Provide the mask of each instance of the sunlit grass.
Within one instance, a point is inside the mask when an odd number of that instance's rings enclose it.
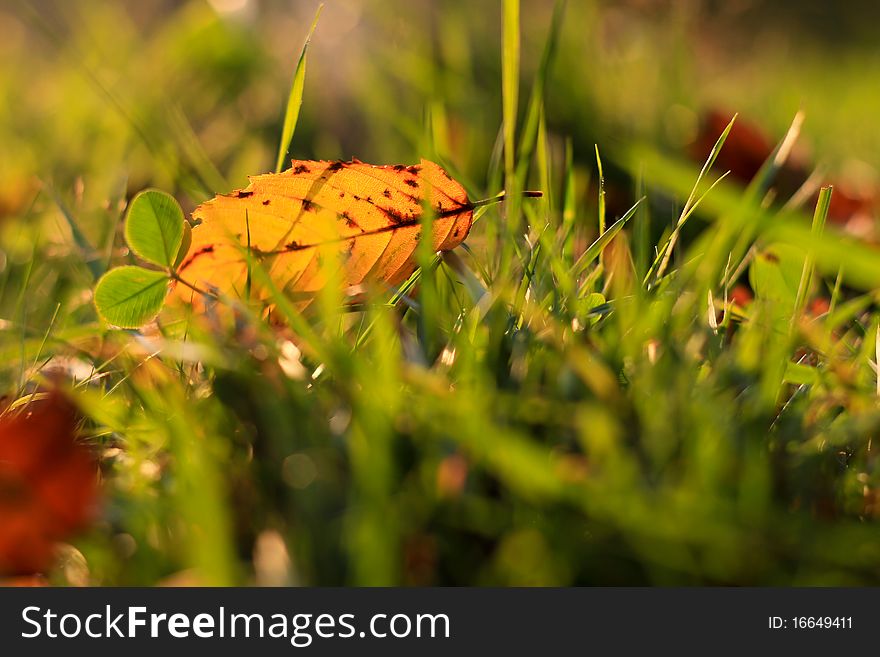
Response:
[[[117,10],[88,5],[66,17],[100,33],[119,25],[105,50],[84,37],[69,37],[43,16],[24,11],[21,24],[50,35],[32,65],[51,81],[30,103],[64,109],[50,126],[31,126],[24,110],[7,110],[6,133],[28,125],[17,179],[28,191],[6,192],[0,306],[4,390],[19,397],[55,380],[68,390],[85,414],[84,437],[101,453],[106,502],[95,528],[74,540],[96,584],[210,583],[363,584],[877,584],[880,558],[873,437],[880,428],[876,373],[880,263],[874,249],[824,222],[829,190],[815,207],[794,208],[768,195],[778,169],[771,160],[748,190],[712,167],[726,130],[702,167],[669,151],[661,130],[633,129],[622,139],[606,109],[640,80],[631,59],[612,60],[597,88],[585,36],[566,28],[567,14],[595,27],[603,17],[578,6],[548,12],[507,0],[488,19],[485,39],[471,34],[464,4],[436,19],[455,31],[432,52],[426,31],[363,45],[343,108],[328,102],[331,66],[356,66],[350,60],[322,61],[321,39],[363,39],[329,3],[313,36],[313,6],[284,38],[297,43],[277,61],[264,39],[276,15],[252,26],[195,4],[151,21],[147,31]],[[99,323],[90,299],[96,278],[108,267],[132,262],[119,226],[128,199],[149,184],[175,194],[186,208],[284,160],[295,126],[294,156],[355,156],[381,163],[436,157],[467,185],[471,198],[487,198],[507,189],[505,204],[483,207],[465,246],[450,254],[419,253],[423,268],[398,290],[372,289],[359,306],[347,305],[332,285],[303,313],[255,261],[250,276],[272,295],[272,322],[246,301],[221,300],[197,316],[174,308],[140,331],[114,331]],[[641,107],[619,106],[623,117],[664,112],[684,99],[659,91]],[[755,300],[745,308],[731,300],[736,281],[754,281]],[[305,33],[312,35],[309,65],[292,69]],[[618,213],[611,204],[612,183],[632,197]],[[395,12],[376,8],[372,21],[392,24]],[[809,302],[829,297],[830,309],[815,314]],[[21,74],[5,67],[0,80],[8,86]],[[544,198],[520,198],[522,189],[542,189]]]

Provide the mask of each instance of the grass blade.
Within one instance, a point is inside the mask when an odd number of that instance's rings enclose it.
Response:
[[[623,227],[635,214],[639,206],[645,199],[641,198],[616,222],[600,235],[598,239],[591,244],[574,265],[573,270],[573,275],[578,276],[597,258],[604,249]]]
[[[565,0],[560,0],[555,4],[550,29],[534,81],[529,99],[527,112],[520,140],[517,169],[517,173],[521,187],[525,187],[527,181],[526,177],[533,152],[537,144],[540,122],[543,115],[544,93],[548,76],[554,60],[561,31],[566,4]]]
[[[647,273],[651,256],[650,252],[651,248],[650,241],[651,219],[647,202],[639,207],[633,231],[633,241],[634,263],[637,279],[643,281]],[[644,177],[644,170],[640,167],[635,179],[635,197],[640,198],[646,196],[646,189]]]
[[[293,137],[301,108],[306,68],[307,54],[311,39],[323,8],[323,3],[318,8],[302,49],[295,71],[288,99],[276,163],[276,173],[281,171]]]
[[[814,257],[811,249],[807,254],[799,283],[792,319],[792,327],[802,314],[810,287],[814,271]],[[820,191],[812,223],[812,235],[817,241],[822,234],[829,210],[833,188],[825,185]]]
[[[598,206],[597,210],[598,218],[598,231],[600,238],[605,233],[606,225],[605,181],[602,163],[597,143],[594,146],[599,179],[598,184]],[[599,254],[600,263],[602,263],[604,247]]]
[[[515,138],[519,84],[520,50],[520,9],[518,0],[504,0],[502,74],[503,116],[505,180],[506,187],[510,192],[510,187],[513,182],[515,171]]]
[[[605,182],[602,163],[597,143],[595,149],[596,160],[599,178],[598,199],[598,211],[599,233],[600,237],[605,232],[606,226]]]
[[[734,115],[714,145],[698,176],[676,225],[668,240],[659,250],[658,256],[659,266],[655,262],[656,268],[652,266],[654,280],[659,280],[663,275],[669,263],[672,252],[677,242],[681,228],[693,209],[699,184],[714,163],[738,116]]]
[[[573,234],[576,215],[575,182],[573,162],[573,147],[570,137],[565,143],[565,158],[564,181],[562,209],[562,225],[563,255],[566,259],[571,257],[573,244]]]

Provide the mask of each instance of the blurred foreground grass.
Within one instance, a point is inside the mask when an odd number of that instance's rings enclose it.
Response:
[[[50,577],[57,583],[464,584],[878,584],[880,572],[875,436],[880,428],[876,363],[880,262],[874,249],[831,227],[811,228],[813,208],[773,197],[773,165],[745,189],[725,179],[701,200],[663,272],[648,271],[691,195],[700,167],[676,154],[695,136],[701,107],[717,104],[758,115],[780,139],[800,106],[808,114],[803,133],[827,165],[873,181],[880,135],[870,130],[880,97],[871,81],[879,61],[867,42],[820,44],[783,21],[751,36],[761,47],[747,53],[738,40],[716,41],[723,26],[749,17],[714,13],[699,4],[569,2],[556,37],[548,3],[522,3],[520,63],[516,63],[511,1],[477,13],[467,2],[330,3],[316,31],[292,155],[394,163],[435,158],[479,198],[507,189],[541,188],[546,198],[490,209],[477,222],[465,247],[424,269],[418,285],[392,303],[382,290],[354,313],[330,289],[307,316],[289,312],[296,340],[243,311],[231,327],[219,316],[166,318],[140,333],[101,327],[90,301],[96,275],[131,258],[121,239],[121,217],[132,194],[149,185],[175,193],[186,208],[272,168],[290,76],[315,6],[217,0],[211,3],[17,3],[2,12],[0,205],[2,389],[15,398],[61,376],[86,416],[85,437],[102,455],[105,501],[99,521]],[[603,254],[586,250],[602,226],[621,228],[612,205],[601,221],[594,142],[610,185],[646,198]],[[735,280],[749,278],[756,298],[746,307],[728,302]],[[698,199],[723,172],[712,169],[696,188]],[[807,302],[829,299],[820,313]]]

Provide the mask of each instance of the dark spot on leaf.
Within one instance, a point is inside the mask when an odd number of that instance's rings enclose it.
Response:
[[[404,183],[411,187],[415,188],[419,186],[417,180],[413,179],[407,179],[403,181],[405,182]]]
[[[340,160],[334,162],[327,167],[327,171],[336,171],[340,170],[345,167],[345,163]]]
[[[416,174],[420,171],[420,167],[417,165],[413,165],[406,168],[409,173]]]
[[[767,252],[763,254],[764,259],[770,262],[774,263],[778,263],[779,262],[779,258],[775,253],[769,252]]]
[[[398,164],[393,166],[393,170],[398,172],[403,170],[407,167],[406,166],[401,164]]]
[[[343,191],[340,191],[339,196],[339,198],[344,198],[345,194]]]
[[[460,230],[458,227],[456,227],[453,233],[453,237],[458,237]]]
[[[295,174],[297,174],[310,173],[310,169],[305,165],[301,164],[299,164],[294,167],[293,172]]]
[[[262,202],[262,205],[267,206],[270,204],[270,200],[268,199],[267,199]]]
[[[391,193],[389,189],[385,189],[383,192],[383,196],[386,198],[390,199],[391,197]]]
[[[295,241],[291,241],[285,245],[285,250],[288,251],[294,251],[299,250],[303,248],[299,243]]]
[[[390,222],[396,224],[400,224],[405,222],[408,220],[398,212],[392,209],[384,208],[377,206],[383,213]]]
[[[313,212],[315,211],[314,207],[314,203],[310,200],[306,199],[302,199],[302,207],[303,211],[309,212]]]
[[[253,191],[237,190],[233,193],[236,198],[246,198],[252,196],[254,192]]]
[[[367,202],[372,204],[373,203],[372,198],[371,196],[367,196],[366,199]]]
[[[340,219],[344,221],[349,228],[360,228],[356,221],[354,221],[348,212],[344,211],[339,215]]]

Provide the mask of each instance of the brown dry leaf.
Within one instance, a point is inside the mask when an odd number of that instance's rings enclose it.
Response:
[[[281,173],[254,176],[246,189],[218,196],[196,208],[192,217],[202,222],[193,229],[191,246],[178,271],[181,278],[197,287],[243,297],[247,282],[247,263],[242,247],[248,246],[279,289],[293,295],[315,293],[327,283],[328,273],[325,264],[340,258],[343,264],[340,275],[343,287],[357,286],[367,279],[393,285],[403,282],[415,269],[414,253],[422,232],[421,221],[425,204],[433,210],[432,250],[441,251],[452,250],[466,238],[472,222],[474,205],[469,201],[465,189],[436,164],[423,159],[419,165],[374,166],[357,161],[293,161],[292,168]],[[192,290],[177,284],[175,293],[186,301],[198,301]],[[265,299],[255,285],[251,294]]]
[[[31,401],[24,410],[4,416],[0,421],[0,575],[23,575],[45,571],[52,564],[56,543],[86,525],[93,515],[98,493],[98,471],[97,464],[89,449],[76,440],[77,417],[74,407],[59,393],[52,392],[46,398]]]

